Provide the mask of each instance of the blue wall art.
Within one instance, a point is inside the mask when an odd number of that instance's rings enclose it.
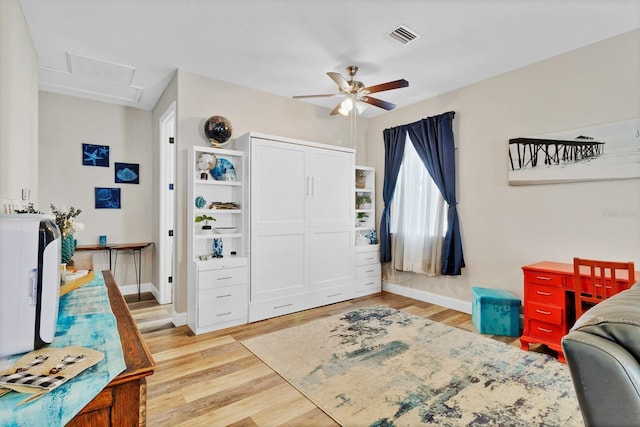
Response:
[[[121,188],[109,188],[95,187],[95,209],[121,209]]]
[[[85,166],[94,166],[109,167],[109,146],[89,144],[82,143],[82,164]]]
[[[115,183],[139,184],[139,164],[123,163],[115,162]]]

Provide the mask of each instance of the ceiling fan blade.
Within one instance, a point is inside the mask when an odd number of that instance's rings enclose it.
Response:
[[[359,99],[362,102],[364,102],[386,110],[393,110],[396,106],[395,104],[372,97],[366,96]]]
[[[395,89],[401,88],[409,86],[409,82],[405,79],[396,80],[368,87],[365,87],[362,92],[369,93],[375,93]]]
[[[320,94],[316,95],[310,95],[294,96],[291,98],[298,99],[310,98],[327,97],[331,97],[342,96],[339,94]]]
[[[335,72],[327,72],[327,75],[340,87],[341,91],[349,92],[350,88],[350,86],[343,76],[339,73]]]

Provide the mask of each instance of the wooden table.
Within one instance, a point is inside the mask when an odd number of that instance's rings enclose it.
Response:
[[[66,426],[137,426],[146,424],[146,376],[153,374],[156,365],[141,335],[110,271],[104,270],[103,275],[113,313],[116,318],[126,365],[126,369],[115,378],[88,404]]]
[[[565,362],[561,344],[561,339],[575,323],[574,291],[574,268],[572,263],[562,263],[545,261],[522,267],[524,275],[524,330],[520,340],[522,349],[528,352],[530,343],[541,343],[558,352],[558,361]],[[580,273],[586,277],[589,273],[588,269]],[[626,283],[623,289],[630,287],[634,283]],[[640,272],[636,272],[636,277],[640,277]]]
[[[77,251],[89,251],[106,250],[109,254],[109,269],[115,273],[115,269],[117,262],[117,255],[119,251],[132,250],[134,257],[134,266],[136,275],[138,290],[138,299],[140,299],[141,275],[141,253],[143,249],[151,245],[153,242],[140,242],[138,243],[121,243],[101,245],[79,245],[74,249]],[[113,251],[116,251],[115,261],[112,265],[112,255]],[[136,253],[138,257],[136,262]]]

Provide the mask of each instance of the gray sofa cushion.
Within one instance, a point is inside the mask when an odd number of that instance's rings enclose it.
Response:
[[[638,327],[640,323],[640,281],[629,289],[611,297],[602,303],[596,305],[588,310],[579,318],[571,329],[573,331],[579,331],[602,337],[618,344],[640,361],[640,333]]]

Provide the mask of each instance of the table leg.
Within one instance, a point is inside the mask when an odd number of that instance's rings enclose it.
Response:
[[[138,299],[140,302],[141,296],[141,249],[133,249],[133,254],[134,266],[136,275],[138,291]],[[138,259],[136,264],[136,262],[136,253],[137,251]]]

